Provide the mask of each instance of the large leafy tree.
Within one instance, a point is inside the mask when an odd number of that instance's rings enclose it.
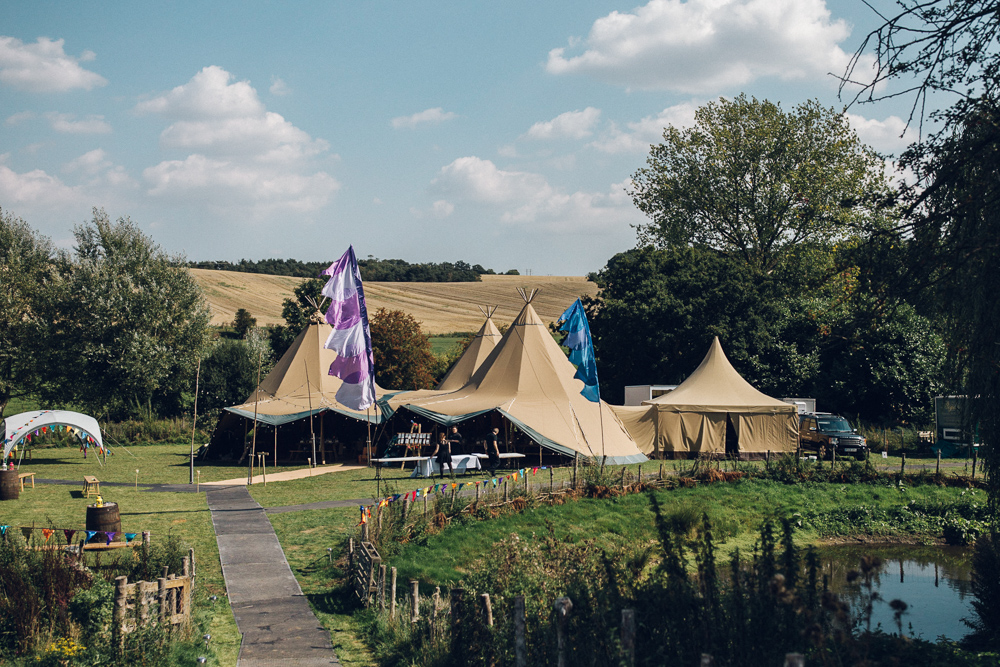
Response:
[[[732,100],[721,99],[696,110],[694,125],[688,128],[666,127],[662,143],[652,146],[646,165],[633,176],[633,200],[652,222],[639,227],[640,242],[664,247],[696,244],[727,252],[762,272],[775,270],[787,253],[806,243],[831,243],[848,237],[854,229],[872,222],[872,208],[865,203],[886,189],[881,159],[859,140],[843,115],[810,100],[787,113],[776,104],[742,95]]]
[[[49,373],[41,361],[41,351],[47,344],[41,333],[44,304],[49,292],[59,277],[56,267],[54,250],[48,239],[38,236],[25,221],[0,208],[0,419],[10,399],[32,395],[37,392]]]
[[[430,343],[426,335],[421,331],[419,323],[413,316],[402,311],[379,308],[370,319],[370,325],[374,355],[376,379],[381,386],[396,389],[424,389],[433,387],[436,360],[431,351]]]
[[[177,258],[167,255],[127,217],[112,222],[103,209],[94,209],[92,221],[74,229],[76,245],[69,262],[67,279],[61,282],[59,292],[49,305],[47,339],[51,347],[50,370],[58,379],[42,395],[52,400],[79,405],[96,414],[119,418],[139,413],[177,414],[184,406],[184,394],[193,384],[197,361],[207,341],[210,313],[197,284]]]

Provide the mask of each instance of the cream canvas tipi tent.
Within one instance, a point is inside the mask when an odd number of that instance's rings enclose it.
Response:
[[[696,370],[673,391],[642,403],[655,409],[656,433],[655,448],[665,454],[758,455],[768,452],[793,452],[797,449],[798,429],[797,410],[795,406],[767,396],[753,387],[734,369],[723,351],[719,340],[716,336],[706,356]]]
[[[488,306],[480,309],[487,318],[468,347],[462,355],[455,363],[438,385],[437,390],[450,392],[465,386],[475,372],[489,356],[501,338],[501,334],[493,322],[492,317],[498,306]]]
[[[584,383],[574,378],[576,370],[556,343],[530,303],[534,294],[522,293],[526,304],[495,348],[461,388],[450,392],[403,393],[389,398],[389,405],[395,409],[405,409],[442,424],[456,423],[495,410],[541,446],[568,456],[580,455],[597,459],[607,455],[608,464],[638,463],[646,459],[607,404],[590,402],[580,394]]]

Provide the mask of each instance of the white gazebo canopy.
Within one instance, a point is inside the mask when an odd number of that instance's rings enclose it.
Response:
[[[92,444],[100,449],[104,449],[101,431],[97,421],[93,417],[75,412],[63,410],[42,410],[22,413],[7,417],[5,421],[3,460],[9,455],[14,446],[20,444],[30,435],[41,434],[43,428],[48,430],[58,426],[65,427],[87,444]]]

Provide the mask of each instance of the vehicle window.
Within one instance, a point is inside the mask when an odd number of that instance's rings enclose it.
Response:
[[[852,428],[847,420],[842,418],[819,418],[819,426],[820,430],[834,432],[851,432]]]

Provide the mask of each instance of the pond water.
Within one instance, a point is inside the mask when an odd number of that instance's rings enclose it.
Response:
[[[970,631],[961,619],[972,617],[970,575],[972,550],[956,547],[890,546],[827,546],[819,550],[823,575],[829,575],[830,588],[850,604],[856,619],[868,599],[862,577],[852,583],[847,582],[848,571],[859,570],[860,559],[866,555],[879,557],[883,562],[872,578],[873,588],[883,599],[874,603],[871,622],[871,629],[879,628],[888,633],[898,633],[899,629],[889,602],[898,598],[909,606],[901,618],[903,634],[934,641],[943,636],[951,640],[961,639]],[[863,622],[859,629],[866,629]]]

